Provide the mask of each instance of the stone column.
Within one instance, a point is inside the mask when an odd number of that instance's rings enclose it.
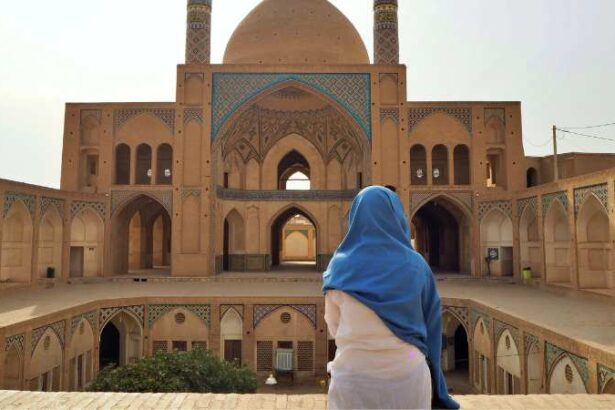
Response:
[[[188,0],[188,7],[187,28],[186,41],[186,64],[210,64],[211,35],[211,16],[212,0]]]
[[[374,0],[374,64],[399,64],[399,44],[398,21],[398,4],[397,0]]]

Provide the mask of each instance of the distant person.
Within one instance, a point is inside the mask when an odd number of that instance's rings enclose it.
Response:
[[[337,250],[324,276],[324,291],[326,295],[325,318],[331,335],[335,338],[338,349],[330,368],[332,377],[329,392],[329,408],[333,410],[344,409],[458,409],[459,405],[449,395],[441,367],[441,350],[442,336],[440,299],[432,272],[422,257],[410,245],[410,230],[400,198],[386,187],[374,186],[362,190],[353,202],[349,218],[349,231]]]

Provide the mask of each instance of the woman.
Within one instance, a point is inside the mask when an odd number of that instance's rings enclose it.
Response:
[[[441,305],[432,272],[422,257],[410,245],[410,230],[400,198],[388,188],[374,186],[364,189],[354,200],[350,214],[348,233],[336,252],[324,276],[324,291],[326,295],[325,319],[338,347],[335,359],[330,365],[332,379],[329,391],[329,408],[333,410],[342,409],[458,409],[459,405],[449,396],[446,383],[441,370]]]

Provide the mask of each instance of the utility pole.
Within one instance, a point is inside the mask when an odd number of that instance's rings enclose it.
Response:
[[[558,181],[559,179],[558,157],[557,144],[557,128],[554,124],[553,129],[553,142],[554,156],[553,160],[554,168],[554,181]]]

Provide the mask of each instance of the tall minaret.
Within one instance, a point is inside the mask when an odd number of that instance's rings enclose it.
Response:
[[[186,64],[210,64],[211,40],[211,6],[212,0],[188,0],[187,34],[186,37]]]
[[[399,44],[398,21],[398,4],[397,0],[374,0],[374,64],[399,64]]]

